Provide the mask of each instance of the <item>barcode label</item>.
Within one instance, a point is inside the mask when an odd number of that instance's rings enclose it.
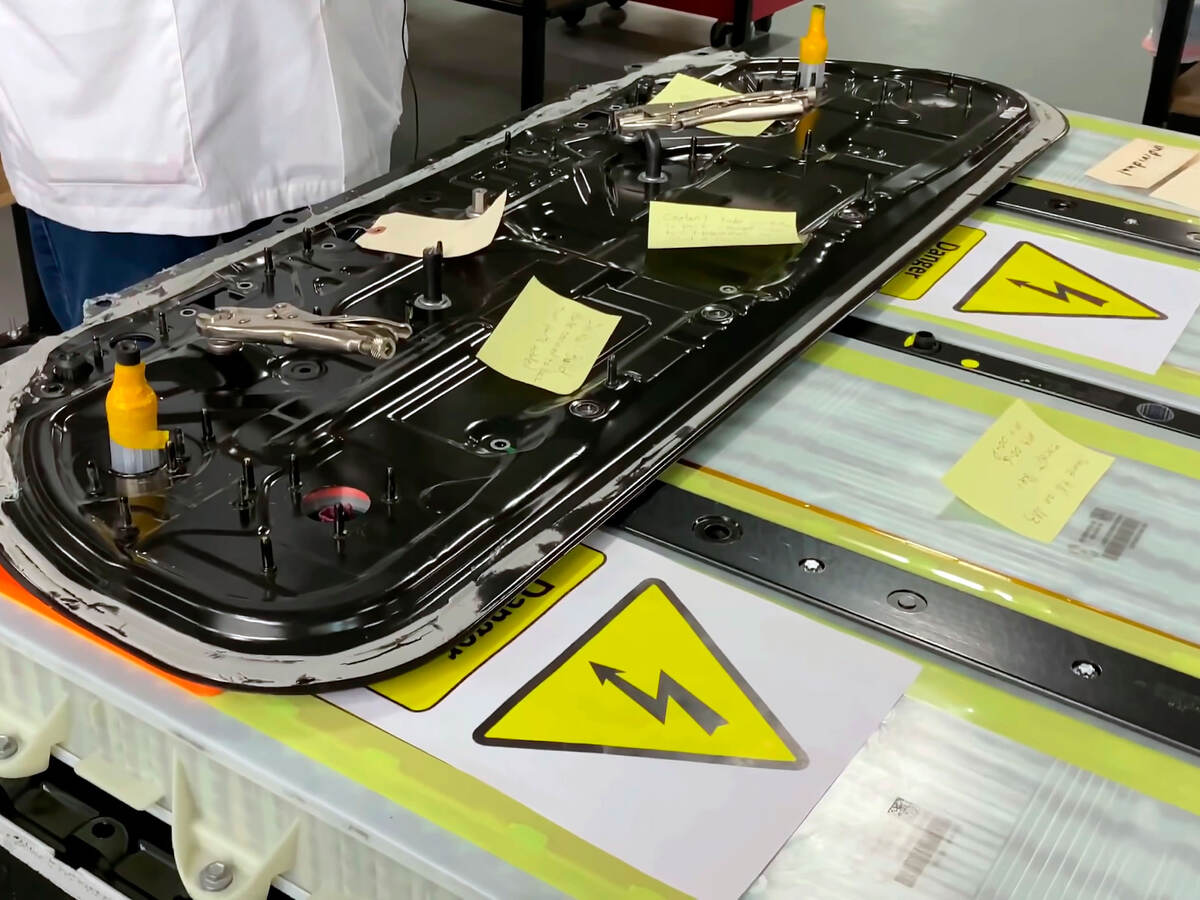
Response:
[[[1090,510],[1088,522],[1077,541],[1069,546],[1070,551],[1079,555],[1116,561],[1136,546],[1146,528],[1146,523],[1130,516],[1107,509],[1098,507]]]
[[[924,812],[910,801],[897,797],[891,805],[887,813],[906,822],[916,837],[903,858],[900,869],[893,878],[894,882],[912,889],[934,859],[937,852],[953,829],[953,823],[948,818]]]

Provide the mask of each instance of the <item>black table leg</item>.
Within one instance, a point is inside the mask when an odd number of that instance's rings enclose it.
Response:
[[[752,21],[752,0],[735,0],[733,8],[733,28],[730,41],[731,47],[740,47],[751,37],[753,28]]]
[[[36,265],[26,211],[17,204],[11,207],[19,263],[26,303],[29,333],[33,335],[58,334],[61,330],[51,311],[42,287]]]
[[[1168,0],[1165,13],[1158,34],[1158,46],[1152,70],[1150,84],[1142,124],[1158,127],[1165,126],[1169,113],[1173,90],[1177,79],[1190,26],[1193,9],[1193,0]]]
[[[546,36],[546,0],[524,0],[522,12],[522,66],[521,107],[525,109],[540,104],[544,98],[545,60]]]

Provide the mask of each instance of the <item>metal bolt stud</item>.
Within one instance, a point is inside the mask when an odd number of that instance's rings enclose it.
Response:
[[[819,559],[810,557],[801,560],[799,565],[802,571],[807,574],[819,574],[825,569],[825,565],[823,561]]]
[[[234,878],[234,868],[232,864],[221,861],[213,861],[206,865],[199,874],[199,884],[202,890],[209,892],[222,892],[232,885]]]
[[[723,324],[732,320],[734,316],[733,311],[727,307],[716,305],[709,305],[702,308],[701,313],[701,317],[707,321],[718,324]]]
[[[20,742],[16,737],[6,734],[0,734],[0,759],[8,759],[15,755],[20,747]]]

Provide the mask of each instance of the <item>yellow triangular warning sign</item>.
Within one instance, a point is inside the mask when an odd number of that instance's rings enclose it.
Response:
[[[807,756],[685,607],[663,582],[649,579],[634,590],[491,715],[473,734],[477,743],[488,745],[643,756],[799,770],[808,764]]]
[[[1124,319],[1166,319],[1165,315],[1126,293],[1090,275],[1035,245],[1024,241],[1017,244],[954,307],[960,312],[1039,316],[1063,316]]]

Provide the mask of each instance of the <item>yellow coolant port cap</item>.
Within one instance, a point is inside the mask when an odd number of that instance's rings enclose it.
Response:
[[[157,429],[157,396],[147,380],[139,346],[132,340],[118,342],[112,385],[107,395],[105,406],[110,440],[121,447],[131,450],[162,450],[167,443],[168,433]]]
[[[815,5],[811,11],[809,31],[800,41],[799,59],[801,63],[813,65],[826,63],[828,54],[828,42],[825,31],[825,17],[826,11],[824,5]]]

